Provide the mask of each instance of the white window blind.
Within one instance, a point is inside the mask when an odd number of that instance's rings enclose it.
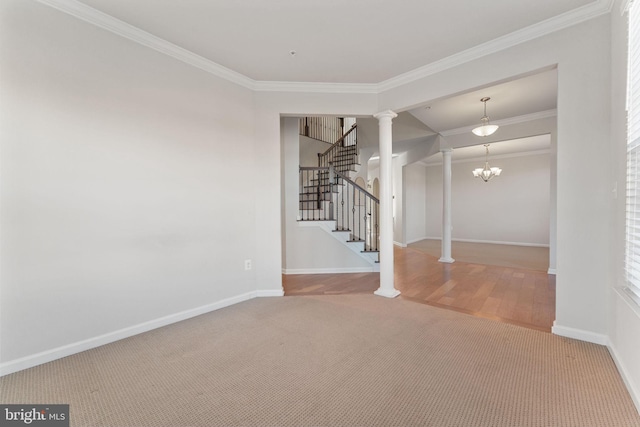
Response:
[[[640,0],[631,3],[629,10],[629,39],[627,108],[628,112],[627,161],[626,210],[626,243],[625,260],[626,280],[628,289],[638,302],[640,299],[640,4]]]

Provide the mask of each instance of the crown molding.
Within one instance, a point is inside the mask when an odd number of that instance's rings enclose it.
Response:
[[[492,119],[491,124],[495,124],[499,126],[504,126],[522,123],[525,122],[543,119],[557,116],[557,109],[552,109],[519,116],[512,117],[494,121]],[[480,124],[475,124],[473,125],[439,132],[444,137],[462,134],[469,133]]]
[[[297,82],[271,81],[257,81],[205,58],[102,12],[76,0],[36,0],[41,3],[164,54],[231,82],[252,90],[270,92],[350,93],[377,94],[474,60],[519,44],[597,17],[610,12],[613,6],[614,0],[600,0],[471,48],[427,65],[378,83],[370,84],[347,83]]]
[[[551,154],[551,149],[540,149],[538,150],[533,150],[495,155],[491,154],[490,159],[491,161],[496,160],[530,156]],[[481,161],[484,162],[486,158],[485,154],[481,155],[459,159],[452,160],[452,164],[468,163],[472,163]],[[442,165],[442,160],[441,156],[437,156],[433,161],[422,160],[416,163],[426,167],[429,167]],[[459,147],[463,149],[467,147]]]
[[[255,89],[256,81],[207,59],[138,28],[75,0],[36,0],[41,3],[96,26],[167,55],[214,75],[249,89]]]
[[[409,83],[503,50],[534,39],[569,27],[611,12],[614,0],[600,0],[513,32],[452,55],[427,65],[378,83],[378,88],[380,92],[386,91]]]
[[[255,81],[254,90],[268,92],[296,92],[319,93],[336,93],[359,94],[379,94],[378,84],[341,83],[307,82],[264,81]]]

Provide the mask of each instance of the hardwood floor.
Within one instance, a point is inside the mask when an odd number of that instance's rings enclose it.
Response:
[[[453,258],[457,261],[476,264],[491,265],[542,271],[547,271],[549,268],[549,247],[522,246],[501,244],[492,244],[473,242],[452,241],[452,250]],[[441,240],[425,239],[409,244],[409,247],[439,258],[441,254]]]
[[[460,262],[449,264],[439,263],[436,258],[420,250],[396,247],[394,252],[395,262],[395,286],[401,293],[401,298],[446,309],[454,310],[476,316],[514,324],[542,331],[550,332],[555,315],[555,276],[540,271]],[[379,273],[356,273],[347,274],[283,275],[283,284],[286,295],[373,293],[379,286]]]

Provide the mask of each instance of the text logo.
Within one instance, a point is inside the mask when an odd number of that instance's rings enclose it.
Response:
[[[19,405],[15,404],[5,405],[0,405],[0,427],[32,426],[37,427],[69,427],[69,404],[54,404],[50,405],[40,404],[31,404]]]

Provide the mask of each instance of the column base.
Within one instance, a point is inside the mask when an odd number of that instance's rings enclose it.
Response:
[[[382,289],[383,288],[379,288],[373,293],[376,295],[385,297],[390,298],[394,298],[398,296],[401,292],[395,289],[395,288],[390,291]]]
[[[442,257],[437,261],[444,263],[453,263],[456,261],[452,258],[448,258]]]

